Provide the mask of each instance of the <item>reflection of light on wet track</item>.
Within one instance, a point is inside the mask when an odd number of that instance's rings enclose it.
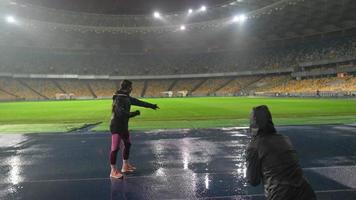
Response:
[[[209,189],[209,182],[210,182],[209,178],[209,174],[206,174],[205,177],[205,189]]]
[[[188,169],[189,161],[189,154],[188,153],[184,153],[183,157],[184,155],[183,160],[183,167],[185,170]]]
[[[231,134],[231,136],[238,137],[248,137],[248,133],[249,127],[234,127],[232,128],[222,128],[222,131],[223,129],[225,133]]]
[[[110,199],[110,194],[113,199],[264,199],[262,187],[256,188],[250,187],[246,181],[246,149],[251,137],[246,128],[235,127],[224,129],[202,129],[163,131],[153,131],[149,133],[133,133],[132,137],[134,145],[132,157],[132,161],[138,168],[136,173],[126,174],[124,180],[113,180],[108,177],[108,160],[105,149],[109,150],[109,134],[73,135],[55,135],[0,136],[0,199],[34,199],[38,200],[55,198],[60,199],[77,199],[79,191],[81,199]],[[314,130],[315,126],[303,128],[297,127],[278,127],[281,133],[291,137],[301,158],[301,166],[317,168],[302,168],[306,176],[317,191],[319,199],[324,200],[333,195],[347,195],[356,193],[356,188],[348,189],[356,186],[354,175],[356,170],[355,166],[338,167],[338,165],[355,165],[355,131],[348,128],[332,128],[325,126]],[[98,149],[104,149],[99,154]],[[81,140],[87,143],[81,144]],[[347,198],[335,198],[342,200]],[[3,143],[7,146],[2,148]]]
[[[247,137],[247,135],[245,134],[240,133],[242,132],[236,131],[233,131],[228,133],[234,134],[231,136],[238,137]]]
[[[24,181],[24,177],[22,176],[23,172],[23,165],[29,163],[23,160],[21,154],[25,153],[26,149],[21,148],[27,140],[27,136],[20,134],[16,134],[12,135],[6,135],[6,139],[3,139],[4,136],[0,135],[1,145],[2,148],[8,148],[7,152],[12,152],[13,156],[11,156],[3,160],[0,160],[0,165],[5,167],[9,169],[6,173],[2,174],[5,180],[1,180],[1,183],[5,183],[10,185],[6,188],[6,192],[0,193],[0,199],[3,199],[2,196],[6,196],[8,194],[15,194],[23,187],[20,185]]]
[[[245,130],[250,128],[246,126],[247,127],[235,127],[221,128],[220,130],[226,131],[241,130]]]
[[[20,146],[21,144],[27,140],[27,137],[25,135],[19,134],[11,134],[7,135],[0,135],[1,145],[2,148],[12,147],[16,148]]]
[[[15,155],[8,158],[1,164],[7,166],[8,166],[10,170],[9,171],[6,178],[8,182],[14,185],[16,185],[23,181],[23,177],[21,175],[22,166],[24,163],[23,159],[22,161],[20,155],[18,155],[18,152],[22,151],[22,148],[20,148],[27,139],[28,138],[24,135],[20,134],[16,134],[12,135],[8,135],[6,136],[6,140],[1,140],[2,142],[1,146],[4,147],[12,148],[15,152],[14,153]],[[2,136],[0,135],[0,137],[4,137]]]
[[[166,175],[165,170],[164,172],[164,168],[160,168],[156,170],[155,174],[156,176],[160,176],[165,177]]]
[[[10,167],[9,177],[8,178],[11,183],[16,185],[17,184],[23,180],[23,179],[20,174],[21,170],[21,161],[19,156],[12,156],[8,162],[8,164]]]
[[[194,139],[190,138],[184,138],[180,140],[178,148],[182,156],[183,168],[184,170],[188,170],[187,175],[183,176],[184,178],[185,176],[185,180],[184,180],[186,184],[189,184],[193,191],[196,191],[197,184],[197,180],[196,173],[189,169],[189,164],[192,158],[192,154],[194,150],[194,146],[196,142]]]
[[[181,150],[183,161],[183,167],[186,171],[188,168],[190,159],[191,159],[189,150],[191,149],[191,145],[189,139],[184,138],[182,142]]]
[[[246,178],[246,175],[247,169],[245,164],[242,168],[238,168],[237,171],[238,175],[243,178]]]
[[[154,147],[154,152],[156,159],[156,164],[160,167],[156,170],[155,175],[158,176],[165,178],[166,178],[166,175],[163,166],[163,153],[165,150],[164,145],[162,145],[159,141]]]
[[[225,144],[225,146],[229,146],[233,149],[233,153],[231,157],[229,157],[229,159],[235,162],[235,170],[232,174],[236,182],[240,182],[241,183],[243,187],[234,188],[235,192],[242,194],[246,193],[245,189],[248,185],[246,179],[247,168],[246,161],[246,150],[249,138],[248,131],[247,127],[242,127],[244,128],[225,131],[233,137],[237,137],[236,138],[235,140],[229,142],[229,144]]]
[[[181,133],[187,133],[191,130],[189,129],[167,129],[169,130],[165,129],[156,129],[158,130],[146,131],[145,132],[145,133],[152,134],[166,133],[170,133],[170,132],[174,133],[178,131]]]
[[[21,164],[22,164],[19,156],[12,156],[7,162],[7,163],[10,167],[10,170],[8,174],[8,183],[9,181],[12,185],[7,188],[7,192],[11,194],[13,194],[17,193],[19,188],[21,188],[21,186],[16,186],[23,181],[23,177],[21,175]]]

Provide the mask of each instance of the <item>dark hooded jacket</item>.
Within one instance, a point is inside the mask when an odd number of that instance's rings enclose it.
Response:
[[[129,118],[134,117],[139,114],[136,112],[130,112],[131,105],[132,105],[154,109],[158,107],[154,104],[151,104],[137,99],[130,96],[129,95],[125,90],[119,90],[113,95],[112,116],[110,125],[110,129],[111,133],[121,133],[128,132],[128,128]]]
[[[302,169],[298,163],[298,158],[293,146],[288,137],[277,134],[272,121],[272,117],[267,107],[268,106],[261,106],[254,108],[251,123],[251,130],[253,133],[253,137],[247,149],[247,177],[248,181],[251,185],[256,186],[262,182],[264,184],[265,194],[268,200],[312,200],[316,199],[315,195],[311,187],[303,175]]]

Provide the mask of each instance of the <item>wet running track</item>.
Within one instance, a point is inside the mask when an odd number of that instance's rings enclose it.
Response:
[[[62,200],[95,199],[105,200],[134,199],[223,199],[260,200],[264,199],[262,187],[253,188],[247,185],[245,178],[245,150],[249,140],[249,136],[246,129],[236,128],[227,128],[223,129],[208,129],[140,132],[132,133],[132,145],[131,162],[138,168],[137,172],[128,175],[122,180],[110,180],[109,175],[109,170],[108,156],[110,148],[110,133],[37,134],[23,135],[0,135],[0,200],[21,199],[39,200],[58,199]],[[326,125],[324,126],[292,126],[278,127],[279,132],[290,137],[297,150],[303,170],[316,192],[319,200],[356,200],[356,126],[346,125]]]

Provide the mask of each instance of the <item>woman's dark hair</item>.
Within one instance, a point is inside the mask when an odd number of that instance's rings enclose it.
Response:
[[[121,86],[120,84],[121,88],[119,89],[126,90],[132,87],[132,82],[128,80],[124,80],[121,82]]]
[[[112,109],[112,113],[116,112],[115,111],[116,103],[116,99],[117,95],[120,91],[124,93],[128,93],[127,92],[131,87],[132,89],[132,82],[128,80],[123,80],[120,85],[120,89],[117,91],[115,93],[113,97]]]
[[[262,106],[254,107],[253,110],[253,116],[257,127],[255,128],[258,128],[258,134],[271,134],[276,133],[276,129],[275,128],[272,120],[272,116],[267,106],[265,105],[260,105]]]

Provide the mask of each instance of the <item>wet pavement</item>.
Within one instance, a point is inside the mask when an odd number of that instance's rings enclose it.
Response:
[[[262,186],[255,188],[248,186],[245,179],[245,150],[250,138],[245,128],[224,128],[222,129],[210,129],[138,132],[131,135],[133,146],[130,160],[138,168],[137,172],[128,175],[122,180],[110,180],[108,157],[110,146],[110,133],[43,134],[17,135],[0,135],[0,199],[33,199],[37,200],[60,199],[112,199],[219,199],[260,200],[264,199]],[[278,128],[279,132],[290,137],[297,150],[305,174],[317,193],[318,199],[323,200],[335,199],[340,200],[356,200],[356,126],[329,125],[331,126],[287,126]]]

